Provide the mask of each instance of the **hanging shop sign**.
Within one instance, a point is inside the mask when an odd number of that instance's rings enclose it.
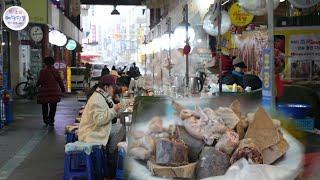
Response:
[[[48,4],[51,4],[51,2],[47,0],[20,0],[21,4],[21,8],[22,7],[28,12],[29,16],[29,21],[30,23],[45,24],[49,24],[48,19],[48,15],[50,11],[49,12]]]
[[[298,8],[309,8],[313,6],[314,6],[320,2],[320,0],[289,0],[291,4]]]
[[[245,26],[251,23],[254,17],[254,15],[250,14],[245,11],[240,7],[239,3],[234,3],[229,10],[229,14],[231,19],[232,24],[234,24],[236,26],[241,26],[239,27]]]
[[[56,30],[53,30],[49,32],[49,42],[54,45],[59,46],[61,47],[66,45],[67,41],[67,37],[62,33]]]
[[[71,51],[75,50],[77,46],[77,45],[76,41],[75,41],[71,39],[69,40],[68,41],[68,42],[66,46],[66,50],[67,49]]]
[[[35,26],[31,28],[30,31],[30,35],[32,40],[36,42],[41,42],[43,38],[43,34],[44,35],[41,27],[39,26]]]
[[[29,16],[25,9],[21,8],[23,7],[16,6],[12,6],[5,10],[5,11],[3,15],[3,20],[6,26],[10,29],[15,31],[19,31],[22,30],[28,25],[29,21]]]

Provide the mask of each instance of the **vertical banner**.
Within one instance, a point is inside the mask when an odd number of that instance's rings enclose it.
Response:
[[[71,93],[71,69],[69,65],[67,68],[67,92],[70,93]]]
[[[271,79],[273,71],[273,68],[274,64],[272,59],[271,61],[271,51],[269,48],[265,48],[264,50],[263,48],[263,55],[262,74],[262,82],[263,84],[262,88],[263,102],[262,104],[267,107],[272,107],[272,98],[274,98],[273,88],[276,88],[274,87],[273,86],[272,79]]]
[[[65,88],[67,88],[67,68],[66,63],[62,62],[62,60],[59,60],[61,61],[55,63],[54,66],[59,72],[59,74],[64,84]]]

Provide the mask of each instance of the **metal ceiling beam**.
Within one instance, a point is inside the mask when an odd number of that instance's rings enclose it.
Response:
[[[94,5],[116,5],[114,4],[119,5],[142,5],[142,1],[144,0],[81,0],[82,5],[83,4]]]

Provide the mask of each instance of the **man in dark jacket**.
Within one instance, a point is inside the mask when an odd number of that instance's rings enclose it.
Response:
[[[128,72],[128,76],[131,78],[136,78],[140,76],[141,76],[139,68],[136,66],[136,63],[133,63]]]
[[[102,78],[104,75],[106,75],[110,74],[110,70],[108,68],[106,64],[102,70],[101,75]]]

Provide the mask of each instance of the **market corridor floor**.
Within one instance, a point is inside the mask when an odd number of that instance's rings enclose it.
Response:
[[[80,107],[83,103],[78,102],[74,96],[66,97],[58,105],[54,129],[43,128],[41,110],[41,106],[37,105],[35,101],[17,100],[14,101],[14,123],[0,133],[0,179],[10,179],[15,180],[19,179],[30,180],[54,180],[61,179],[63,172],[64,147],[65,141],[64,129],[66,125],[74,123],[75,117]]]

